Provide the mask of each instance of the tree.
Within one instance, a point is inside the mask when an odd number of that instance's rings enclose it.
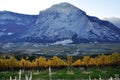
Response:
[[[53,56],[53,58],[51,60],[51,65],[55,67],[62,67],[67,65],[67,63],[58,57],[57,56]]]
[[[109,56],[105,56],[105,59],[104,64],[106,65],[110,65],[111,61],[111,55],[107,55]]]
[[[81,64],[82,66],[82,61],[79,59],[75,61],[72,65],[73,66],[80,67]]]
[[[72,56],[68,56],[67,58],[67,62],[68,66],[71,66],[72,64]]]
[[[96,61],[95,58],[90,58],[89,65],[91,66],[95,65]]]
[[[115,64],[119,65],[120,63],[120,54],[118,53],[112,53],[111,58],[111,63],[117,65]]]
[[[24,69],[25,69],[26,65],[26,61],[23,57],[20,62],[20,67]]]
[[[49,59],[47,62],[47,67],[52,67],[52,60]]]
[[[72,56],[68,56],[67,59],[68,71],[71,72],[72,72],[72,68],[71,70],[72,64]]]
[[[16,57],[10,56],[10,59],[7,60],[8,67],[13,70],[13,69],[17,68],[19,64],[17,60],[14,58]]]
[[[40,57],[37,59],[36,60],[38,67],[45,67],[43,68],[47,67],[47,62],[45,57]]]
[[[104,63],[105,59],[105,55],[103,53],[101,56],[100,54],[97,58],[97,64],[103,66],[104,66],[105,62]]]
[[[84,65],[87,66],[89,65],[90,57],[91,56],[84,56],[82,60]]]

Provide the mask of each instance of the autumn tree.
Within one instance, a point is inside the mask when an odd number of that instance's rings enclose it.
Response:
[[[26,68],[26,61],[23,57],[20,61],[20,67],[24,69]]]
[[[5,56],[2,56],[0,60],[1,62],[1,69],[3,70],[8,69],[8,67],[7,60]]]
[[[13,70],[14,69],[18,67],[19,65],[19,64],[15,57],[11,56],[10,55],[10,59],[7,59],[7,63],[9,68]]]
[[[52,60],[50,61],[52,61],[51,64],[52,66],[59,67],[66,66],[67,64],[67,63],[58,57],[57,56],[53,56]]]
[[[87,66],[89,65],[90,57],[91,56],[84,56],[82,60],[84,65]]]
[[[90,58],[89,63],[87,63],[91,66],[93,66],[97,63],[96,62],[95,58]]]
[[[105,56],[104,63],[106,65],[111,65],[111,61],[112,63],[111,59],[111,55],[107,55],[109,56]]]
[[[38,67],[42,67],[43,68],[47,67],[47,63],[46,58],[41,56],[41,58],[40,56],[37,60],[36,58],[37,65]]]
[[[68,56],[67,59],[67,61],[65,61],[60,58],[56,56],[54,56],[50,59],[45,59],[47,58],[40,56],[42,57],[37,58],[34,60],[30,61],[29,58],[30,57],[24,58],[26,59],[22,58],[21,60],[17,60],[14,56],[10,56],[10,58],[6,58],[5,56],[1,56],[0,59],[0,70],[5,70],[9,69],[11,70],[24,68],[22,69],[32,69],[30,68],[37,69],[35,68],[40,69],[49,67],[53,67],[57,68],[61,67],[66,66],[68,67],[68,71],[72,72],[70,71],[72,71],[71,67],[74,66],[86,66],[84,67],[91,66],[99,66],[114,65],[118,65],[119,67],[120,63],[120,53],[112,53],[111,55],[107,55],[101,54],[103,55],[98,55],[97,57],[93,58],[89,56],[85,56],[81,59],[77,59],[73,64],[72,61],[72,56]]]
[[[72,72],[72,67],[71,69],[72,65],[72,56],[68,56],[67,59],[67,64],[69,73],[70,72]]]
[[[103,53],[101,56],[100,54],[97,58],[97,61],[98,65],[103,67],[105,63],[104,60],[105,62],[105,57],[106,57]]]
[[[82,65],[82,61],[79,59],[77,60],[73,63],[72,62],[72,66],[80,67]]]
[[[119,65],[120,63],[120,54],[118,53],[113,53],[111,56],[111,64],[114,64],[117,65],[115,64]]]

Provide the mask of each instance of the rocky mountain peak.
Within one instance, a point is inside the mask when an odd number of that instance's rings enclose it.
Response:
[[[68,40],[74,43],[87,42],[102,41],[100,42],[107,41],[120,41],[120,29],[111,23],[107,21],[100,20],[99,18],[90,16],[85,13],[85,12],[71,4],[67,3],[59,3],[61,4],[56,4],[45,10],[40,12],[39,15],[35,16],[29,15],[15,14],[13,15],[21,19],[20,21],[16,22],[15,23],[16,19],[12,22],[12,26],[14,26],[13,30],[14,29],[18,27],[15,26],[21,27],[23,25],[18,25],[20,23],[25,23],[25,24],[22,28],[23,31],[17,34],[15,32],[14,35],[12,37],[9,35],[6,36],[6,43],[8,39],[8,36],[12,38],[11,41],[16,42],[43,42],[47,43],[49,42],[64,41]],[[4,24],[1,25],[2,29],[1,28],[2,34],[1,32],[2,36],[0,38],[0,39],[2,43],[3,30],[8,29],[10,29],[3,26],[7,24],[7,21],[4,21],[1,16],[1,23],[3,20]],[[7,25],[8,27],[11,25]],[[25,27],[26,25],[26,29],[24,29]],[[17,25],[15,24],[17,23]],[[8,31],[7,33],[9,33]]]
[[[67,15],[75,11],[79,11],[80,12],[81,11],[81,13],[85,13],[85,12],[81,10],[76,7],[73,5],[69,3],[65,2],[64,3],[56,4],[49,8],[51,10],[58,11],[56,12],[67,14]]]

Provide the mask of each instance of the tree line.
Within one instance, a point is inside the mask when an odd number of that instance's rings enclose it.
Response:
[[[78,59],[75,61],[73,61],[73,57],[71,56],[69,56],[65,59],[67,60],[62,60],[62,59],[56,56],[51,57],[53,58],[48,59],[42,56],[39,57],[31,61],[27,58],[29,57],[23,58],[22,58],[19,60],[14,57],[15,56],[11,56],[8,58],[4,57],[6,56],[1,56],[0,59],[0,70],[9,70],[24,69],[36,69],[45,68],[52,67],[56,68],[67,67],[73,66],[74,67],[79,67],[84,66],[82,67],[93,66],[98,66],[117,65],[119,66],[120,64],[120,53],[113,53],[110,55],[106,55],[102,54],[95,57],[87,56],[83,56],[83,58],[82,59]]]

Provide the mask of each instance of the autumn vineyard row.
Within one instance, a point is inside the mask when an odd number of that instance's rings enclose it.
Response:
[[[96,57],[85,56],[81,59],[77,59],[76,61],[73,61],[72,56],[69,56],[65,59],[67,60],[62,60],[62,59],[56,56],[54,56],[50,59],[48,59],[44,57],[42,57],[42,56],[31,61],[27,59],[22,58],[19,60],[17,60],[14,56],[10,56],[9,58],[4,57],[0,57],[0,70],[19,69],[23,68],[25,69],[29,69],[33,68],[31,69],[41,68],[54,67],[58,68],[62,67],[73,66],[79,67],[80,66],[95,66],[110,65],[120,65],[120,54],[118,53],[113,53],[110,55],[104,55],[104,54],[96,56]]]

